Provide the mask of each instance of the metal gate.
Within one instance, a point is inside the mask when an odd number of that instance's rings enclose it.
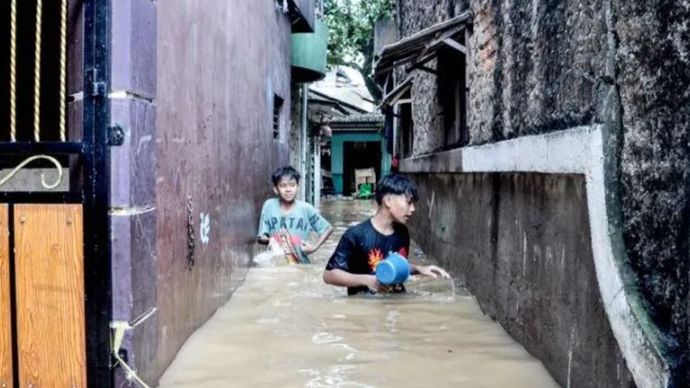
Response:
[[[112,387],[110,345],[111,301],[109,219],[108,215],[109,193],[109,108],[107,93],[109,89],[110,19],[109,0],[8,0],[0,9],[1,25],[6,25],[8,30],[0,47],[8,61],[0,63],[0,178],[0,387]],[[70,49],[77,54],[68,58]],[[75,87],[68,91],[69,80]]]

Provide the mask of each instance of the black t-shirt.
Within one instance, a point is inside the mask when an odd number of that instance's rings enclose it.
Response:
[[[394,223],[394,232],[390,235],[385,235],[379,232],[373,227],[370,219],[347,230],[343,235],[334,253],[327,263],[326,270],[340,269],[353,274],[375,274],[375,268],[377,263],[382,260],[391,252],[396,252],[407,258],[409,250],[410,240],[409,233],[405,225]],[[348,287],[348,295],[369,291],[365,285],[360,287]],[[403,290],[401,286],[397,291]]]

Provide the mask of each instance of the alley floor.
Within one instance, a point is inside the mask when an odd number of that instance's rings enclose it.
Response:
[[[365,219],[374,213],[375,204],[368,201],[327,201],[322,206],[323,215],[336,227],[333,236],[313,257],[314,265],[289,265],[264,261],[249,271],[245,282],[213,317],[190,337],[160,381],[160,388],[252,387],[394,387],[545,388],[558,386],[539,361],[532,357],[494,322],[482,314],[473,297],[455,288],[452,281],[414,278],[407,283],[408,294],[400,296],[347,297],[345,290],[324,285],[321,278],[325,263],[348,225]],[[418,248],[413,248],[411,260],[427,260]]]

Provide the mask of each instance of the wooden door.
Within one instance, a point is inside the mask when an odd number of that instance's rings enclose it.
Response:
[[[84,305],[84,269],[82,205],[44,204],[15,205],[14,212],[17,330],[19,381],[21,387],[86,387],[85,330]]]
[[[11,304],[9,252],[9,231],[8,206],[5,204],[0,204],[0,388],[6,388],[13,387],[12,331],[11,318]]]

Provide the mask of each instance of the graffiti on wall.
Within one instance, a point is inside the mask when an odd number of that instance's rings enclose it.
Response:
[[[210,238],[211,224],[210,215],[202,212],[200,215],[200,236],[201,242],[206,246],[209,242]]]

